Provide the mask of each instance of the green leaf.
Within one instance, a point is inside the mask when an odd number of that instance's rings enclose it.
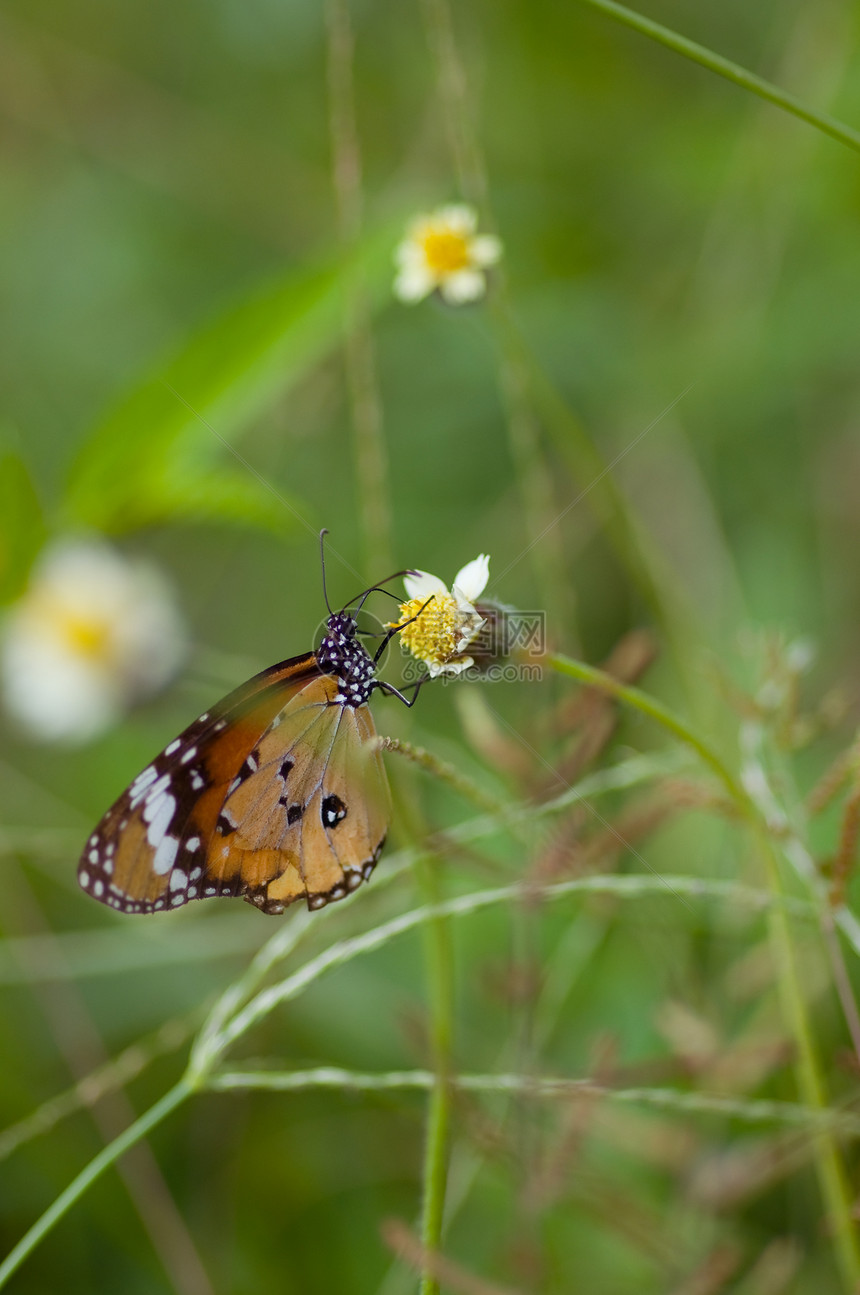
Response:
[[[121,533],[157,520],[221,517],[272,526],[275,512],[264,499],[265,487],[248,472],[248,486],[240,490],[235,472],[213,471],[226,446],[261,412],[340,341],[343,321],[343,286],[354,267],[341,260],[301,273],[291,272],[266,283],[193,334],[181,350],[127,394],[93,431],[73,466],[65,501],[65,523]],[[357,258],[373,300],[390,281],[390,230],[368,242]],[[293,522],[290,506],[282,509],[280,528]]]
[[[14,450],[0,441],[0,603],[5,603],[16,597],[24,586],[30,566],[44,541],[47,531],[42,508],[27,467],[22,457]]]
[[[242,523],[281,534],[294,526],[298,508],[284,492],[240,470],[214,470],[204,474],[186,477],[177,487],[176,479],[163,481],[147,495],[153,506],[147,516],[137,509],[136,516],[139,525],[157,524],[166,521],[206,522],[211,521]]]

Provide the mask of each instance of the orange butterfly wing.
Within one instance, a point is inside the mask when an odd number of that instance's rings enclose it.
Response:
[[[383,846],[388,819],[388,786],[368,707],[335,705],[338,681],[321,671],[314,653],[276,665],[252,679],[194,722],[139,775],[105,815],[86,845],[77,871],[80,884],[92,897],[123,912],[142,913],[177,907],[191,899],[220,895],[241,896],[267,913],[280,913],[286,905],[304,896],[312,908],[342,897],[369,875]]]

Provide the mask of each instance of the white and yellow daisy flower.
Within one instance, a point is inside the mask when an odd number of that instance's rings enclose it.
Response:
[[[420,216],[410,224],[405,238],[396,249],[395,256],[398,272],[394,286],[395,295],[403,302],[412,303],[422,300],[436,289],[447,303],[455,305],[478,300],[486,291],[486,269],[498,261],[502,253],[501,241],[493,235],[477,234],[477,212],[470,206],[459,204],[444,206],[429,214]]]
[[[185,630],[171,591],[160,572],[146,561],[130,559],[100,540],[75,540],[50,545],[34,568],[28,589],[6,615],[0,648],[3,699],[8,713],[34,736],[43,740],[83,742],[110,728],[132,703],[161,689],[175,672],[185,652]]]
[[[486,587],[489,575],[489,556],[481,555],[462,568],[456,576],[450,591],[441,579],[424,571],[412,571],[403,579],[409,600],[400,606],[400,619],[391,625],[403,626],[400,635],[401,644],[426,666],[430,676],[457,675],[475,663],[466,650],[479,634],[485,621],[474,605]]]

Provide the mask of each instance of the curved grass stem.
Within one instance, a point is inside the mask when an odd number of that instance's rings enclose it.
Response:
[[[510,1073],[473,1074],[465,1073],[451,1076],[451,1088],[460,1092],[514,1095],[536,1101],[565,1101],[576,1096],[593,1096],[617,1103],[646,1106],[673,1111],[734,1119],[753,1125],[793,1126],[811,1130],[831,1126],[841,1137],[860,1139],[860,1118],[848,1110],[829,1110],[823,1113],[803,1104],[763,1099],[746,1099],[666,1087],[616,1088],[590,1080]],[[431,1091],[437,1077],[429,1070],[362,1072],[327,1066],[302,1071],[242,1070],[214,1074],[206,1086],[213,1091],[228,1092],[255,1089],[276,1092],[289,1092],[313,1089],[375,1093],[398,1091]]]
[[[132,1147],[136,1145],[191,1095],[193,1088],[183,1079],[172,1088],[144,1114],[95,1156],[32,1226],[0,1264],[0,1289],[4,1286],[32,1252],[94,1182]]]
[[[813,109],[795,96],[707,48],[611,0],[581,0],[581,2],[694,62],[812,126],[821,132],[856,151],[860,151],[860,133],[836,118]]]
[[[441,1247],[450,1150],[452,1045],[453,1041],[453,955],[448,918],[437,911],[425,928],[425,954],[434,1072],[434,1081],[428,1107],[425,1137],[421,1236],[424,1250],[436,1253]],[[422,893],[430,905],[438,910],[440,894],[437,874],[432,860],[424,859],[419,864]],[[439,1284],[431,1270],[422,1271],[420,1295],[439,1295]]]
[[[717,752],[682,719],[640,690],[621,684],[604,672],[557,654],[547,656],[546,662],[558,672],[600,689],[649,717],[695,752],[721,781],[752,830],[775,903],[770,911],[769,927],[783,1013],[797,1050],[796,1074],[799,1090],[809,1106],[825,1115],[828,1109],[828,1097],[803,990],[791,923],[782,902],[784,898],[779,865],[767,816],[745,785],[730,770]],[[856,1292],[860,1283],[860,1251],[852,1209],[852,1196],[832,1133],[823,1128],[815,1141],[815,1167],[846,1292]],[[754,768],[745,782],[755,787],[761,780]]]

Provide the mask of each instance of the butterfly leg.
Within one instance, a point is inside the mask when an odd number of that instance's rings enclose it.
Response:
[[[407,620],[391,628],[384,638],[373,658],[374,664],[377,664],[392,638],[404,628],[415,621],[423,613],[426,608],[435,598],[435,593],[425,602],[416,614]]]
[[[395,687],[389,683],[384,681],[378,681],[376,686],[387,695],[391,695],[395,696],[400,700],[409,708],[413,706],[417,698],[419,690],[424,684],[430,680],[430,674],[422,676],[417,682],[408,686],[414,690],[411,699],[407,699],[403,693]]]

